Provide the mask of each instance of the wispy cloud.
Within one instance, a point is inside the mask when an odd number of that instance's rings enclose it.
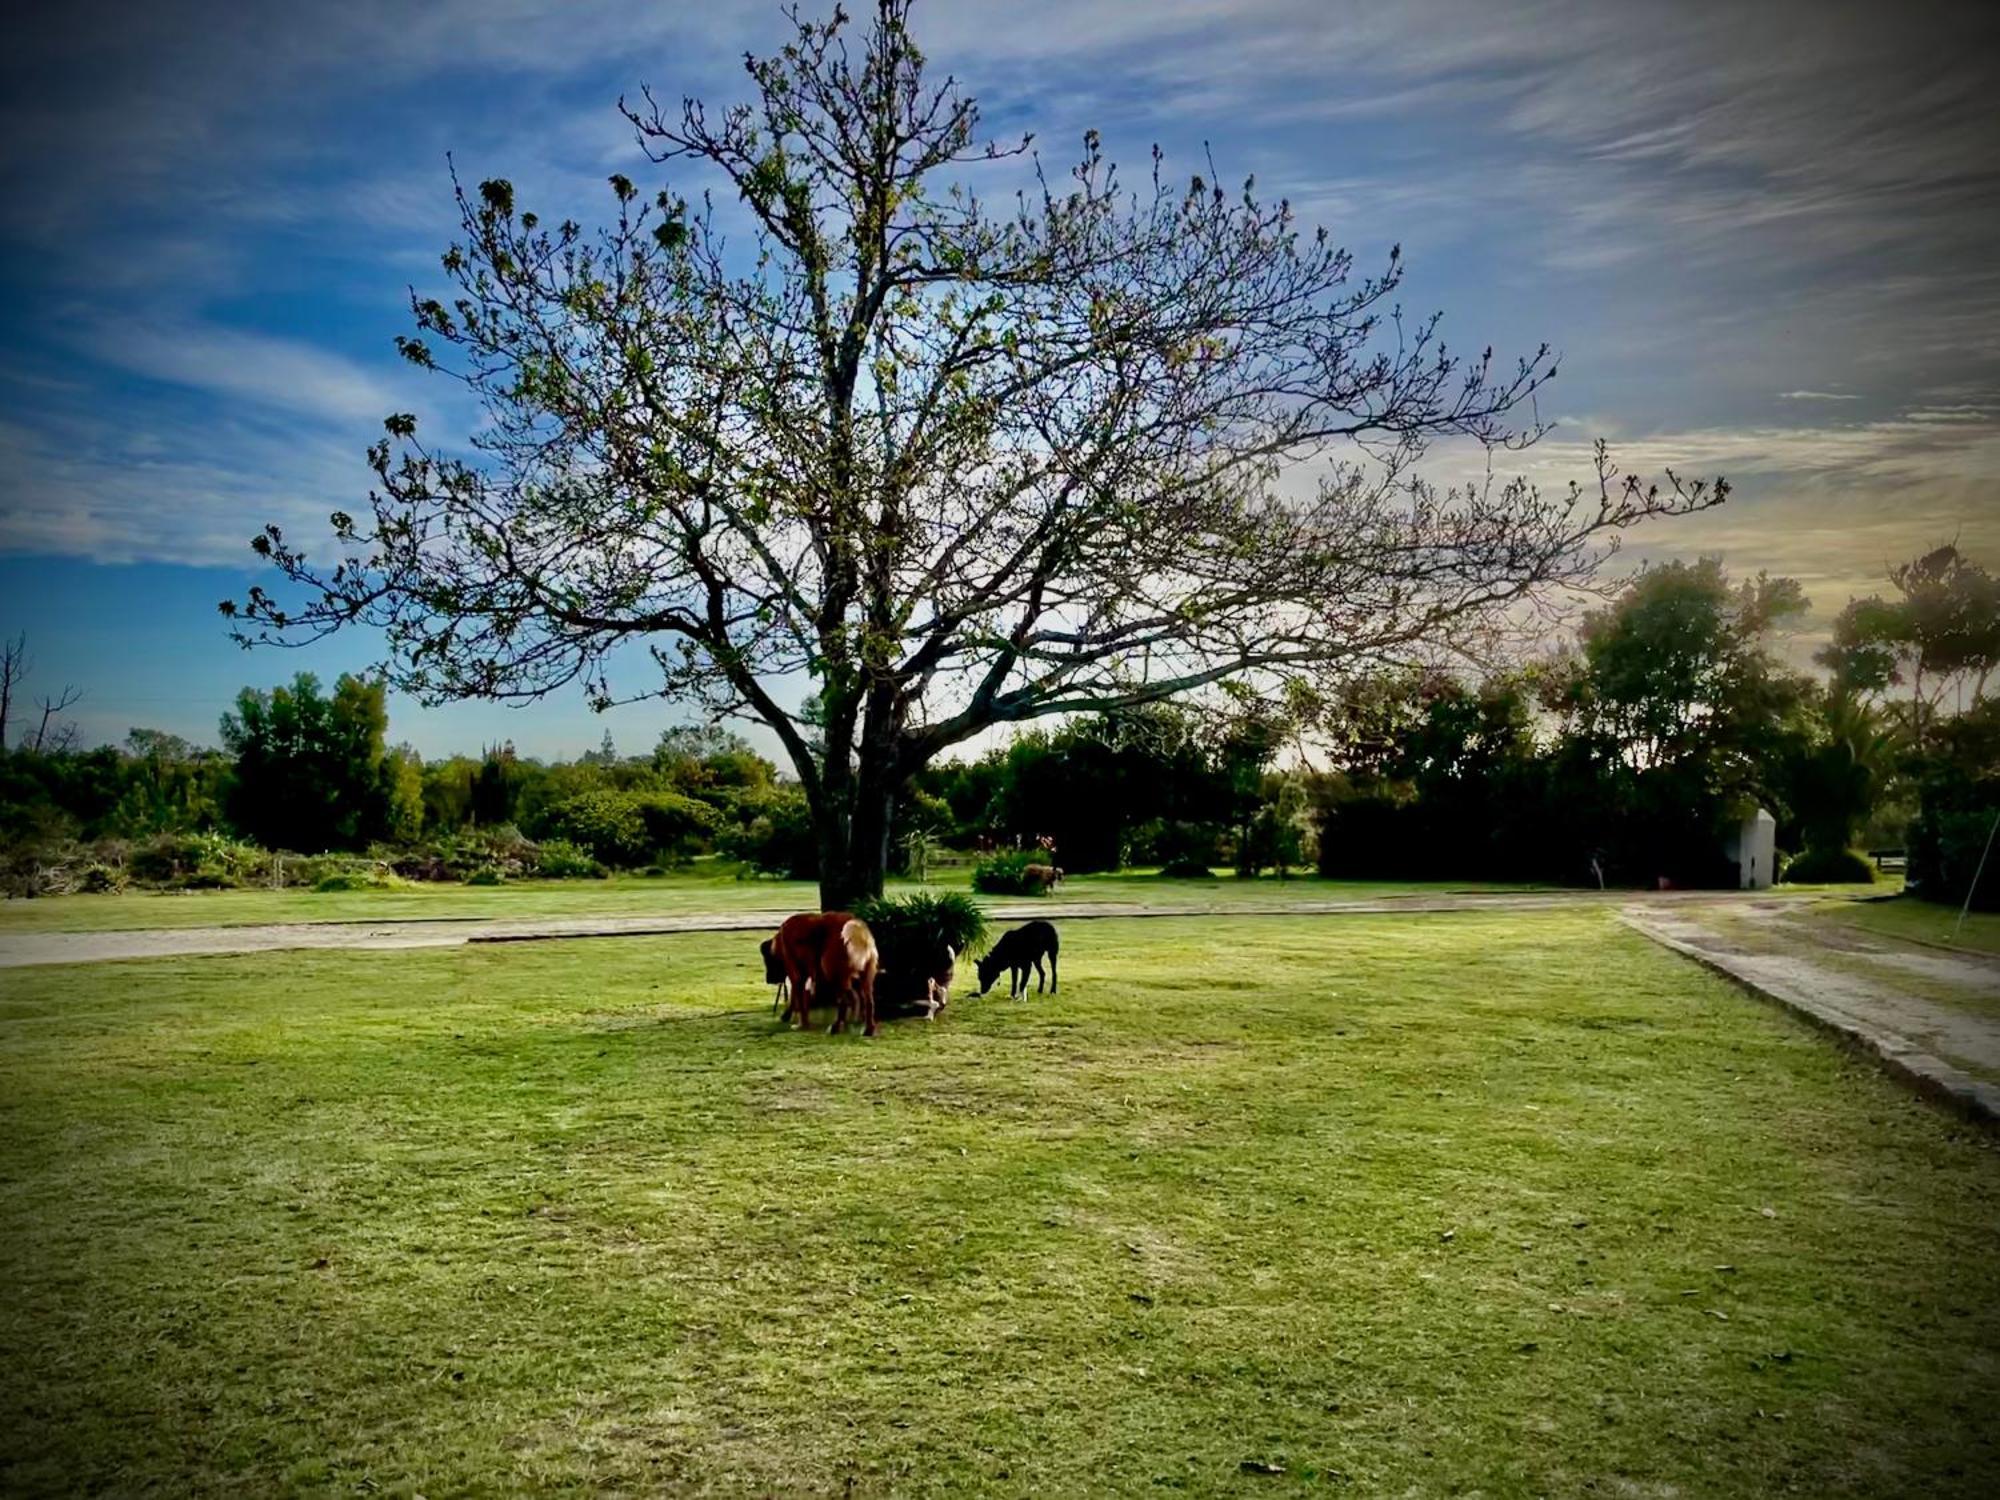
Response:
[[[112,563],[145,561],[240,566],[250,562],[249,538],[266,523],[275,523],[320,553],[331,545],[330,511],[353,508],[369,477],[360,451],[332,439],[229,421],[195,431],[85,418],[32,428],[0,421],[0,464],[11,477],[0,513],[0,552],[74,556]]]
[[[1915,14],[1847,0],[1625,7],[1566,0],[1417,0],[1394,6],[1329,6],[1318,0],[1020,0],[1002,19],[974,0],[933,0],[916,11],[925,49],[983,99],[995,134],[1034,127],[1053,162],[1092,124],[1127,164],[1160,138],[1181,170],[1211,141],[1226,177],[1249,174],[1370,256],[1395,238],[1416,249],[1411,309],[1444,304],[1455,340],[1565,350],[1559,400],[1594,423],[1533,450],[1532,471],[1551,480],[1588,472],[1587,438],[1608,431],[1632,468],[1729,473],[1739,497],[1719,513],[1644,533],[1643,547],[1725,549],[1734,565],[1794,570],[1830,589],[1953,529],[2000,554],[1990,477],[2000,470],[2000,275],[1990,256],[2000,179],[1990,88],[1996,42],[1982,6],[1936,2]],[[641,81],[722,101],[741,96],[740,50],[775,46],[784,24],[772,0],[636,7],[624,0],[444,0],[417,9],[383,0],[298,9],[131,2],[78,10],[42,7],[0,72],[0,185],[9,190],[22,345],[36,355],[0,445],[0,549],[207,561],[240,558],[244,536],[265,518],[311,528],[366,488],[355,438],[389,411],[445,401],[331,302],[395,310],[453,228],[442,157],[453,148],[469,176],[503,171],[548,215],[601,203],[604,173],[634,154],[610,100]]]
[[[1885,485],[1912,487],[1974,481],[2000,470],[2000,418],[1989,412],[1954,413],[1944,422],[1934,410],[1913,409],[1886,419],[1848,423],[1720,427],[1609,438],[1615,455],[1626,470],[1652,473],[1671,468],[1690,476],[1721,474],[1736,480],[1746,475],[1838,480],[1844,487],[1872,485],[1886,512],[1893,509]],[[1549,474],[1572,473],[1587,465],[1591,453],[1587,440],[1559,434],[1527,451],[1530,470]]]
[[[280,337],[192,322],[153,324],[120,321],[86,325],[77,342],[96,359],[145,377],[260,406],[295,412],[323,423],[375,425],[408,397],[396,382],[325,350]]]

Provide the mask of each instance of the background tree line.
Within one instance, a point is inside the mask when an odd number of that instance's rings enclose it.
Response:
[[[2000,647],[2000,583],[1949,546],[1891,571],[1888,594],[1853,601],[1838,615],[1817,676],[1789,666],[1780,645],[1809,607],[1793,579],[1731,580],[1715,559],[1648,569],[1582,622],[1574,643],[1550,656],[1485,676],[1413,669],[1356,676],[1338,693],[1268,703],[1240,694],[1209,710],[1153,702],[1028,730],[978,757],[928,765],[897,791],[891,865],[906,868],[915,849],[1055,840],[1058,860],[1073,873],[1149,866],[1174,875],[1316,869],[1329,876],[1625,885],[1734,883],[1721,854],[1724,832],[1754,806],[1772,810],[1793,879],[1867,879],[1862,849],[1909,846],[1912,879],[1930,896],[1962,898],[2000,806],[2000,702],[1988,693]],[[121,747],[36,749],[30,737],[0,759],[0,828],[16,868],[83,866],[215,884],[256,856],[224,843],[310,855],[371,853],[377,866],[409,878],[602,873],[718,855],[754,872],[814,879],[820,848],[804,791],[740,738],[712,726],[671,727],[647,755],[620,755],[610,741],[568,762],[523,758],[507,745],[431,761],[389,741],[384,684],[349,676],[328,691],[306,675],[270,691],[246,689],[222,722],[220,751],[139,729]]]
[[[204,748],[156,730],[134,729],[122,745],[48,751],[28,741],[0,757],[0,836],[11,890],[111,888],[129,879],[198,886],[285,879],[282,856],[290,854],[295,879],[351,881],[371,874],[415,879],[602,874],[617,868],[660,868],[712,850],[785,870],[784,835],[805,818],[798,788],[779,784],[774,766],[735,735],[702,726],[669,728],[647,755],[620,756],[609,740],[573,760],[547,762],[518,756],[510,744],[427,762],[408,745],[390,745],[384,683],[344,674],[328,693],[311,674],[267,691],[245,688],[220,725],[222,749]]]

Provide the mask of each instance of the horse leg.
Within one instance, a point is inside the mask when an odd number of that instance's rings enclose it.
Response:
[[[796,1017],[800,1031],[810,1030],[810,1006],[811,998],[809,977],[803,973],[795,970],[788,975],[787,983],[791,994],[790,1014]]]
[[[1042,958],[1038,955],[1034,961],[1034,965],[1037,982],[1037,993],[1043,992],[1045,987],[1045,976],[1043,968]]]

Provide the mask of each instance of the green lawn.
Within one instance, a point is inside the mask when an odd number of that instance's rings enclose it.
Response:
[[[376,954],[315,953],[14,971],[0,993],[0,1491],[438,1495],[519,1491],[879,1494],[1291,1493],[1536,1495],[1991,1494],[2000,1483],[2000,1158],[1980,1139],[1789,1018],[1589,911],[1400,918],[1104,921],[1070,927],[1060,997],[959,998],[938,1024],[894,1023],[874,1042],[777,1030],[748,938],[723,934]]]
[[[700,866],[694,870],[651,879],[632,876],[602,881],[523,881],[499,887],[418,884],[391,890],[318,893],[300,889],[169,892],[137,891],[113,895],[83,895],[0,901],[0,932],[81,931],[308,922],[479,918],[680,915],[750,909],[817,909],[817,886],[807,882],[744,880]],[[1199,904],[1207,906],[1353,900],[1470,890],[1519,890],[1531,887],[1450,883],[1330,881],[1314,876],[1257,879],[1167,880],[1144,872],[1071,877],[1057,893],[1063,903]],[[969,868],[940,871],[932,889],[969,889]],[[891,891],[920,888],[909,882],[891,882]]]
[[[1904,897],[1883,901],[1845,901],[1815,910],[1817,917],[1861,928],[1889,937],[1919,940],[2000,954],[2000,913],[1974,912],[1967,915],[1960,929],[1958,908]]]

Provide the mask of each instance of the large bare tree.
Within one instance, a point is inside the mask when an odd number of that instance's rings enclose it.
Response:
[[[1434,438],[1461,437],[1500,450],[1538,435],[1508,418],[1555,370],[1546,348],[1506,370],[1447,351],[1432,320],[1404,321],[1397,252],[1372,276],[1287,206],[1195,176],[1169,181],[1156,150],[1147,180],[1129,191],[1091,133],[1072,173],[1051,180],[1028,143],[982,144],[974,105],[950,79],[932,83],[907,28],[908,0],[881,0],[869,25],[803,20],[775,57],[747,59],[752,99],[723,111],[621,104],[654,164],[695,163],[749,227],[726,244],[714,203],[611,178],[616,217],[599,231],[540,221],[501,179],[458,191],[464,237],[443,256],[449,299],[412,294],[418,329],[402,352],[467,383],[489,414],[467,457],[451,457],[390,417],[367,518],[334,517],[343,556],[325,567],[270,528],[254,543],[304,595],[224,605],[247,639],[293,639],[363,621],[386,631],[393,681],[425,700],[533,698],[578,682],[600,707],[633,690],[610,667],[617,647],[643,641],[658,665],[640,690],[763,721],[781,742],[813,808],[828,906],[880,890],[896,791],[931,757],[997,723],[1147,702],[1230,682],[1256,689],[1454,643],[1513,600],[1588,577],[1619,527],[1720,501],[1721,485],[1646,487],[1600,463],[1596,483],[1548,497],[1521,481],[1438,492],[1414,468]],[[996,207],[961,180],[977,170],[1021,183]]]

